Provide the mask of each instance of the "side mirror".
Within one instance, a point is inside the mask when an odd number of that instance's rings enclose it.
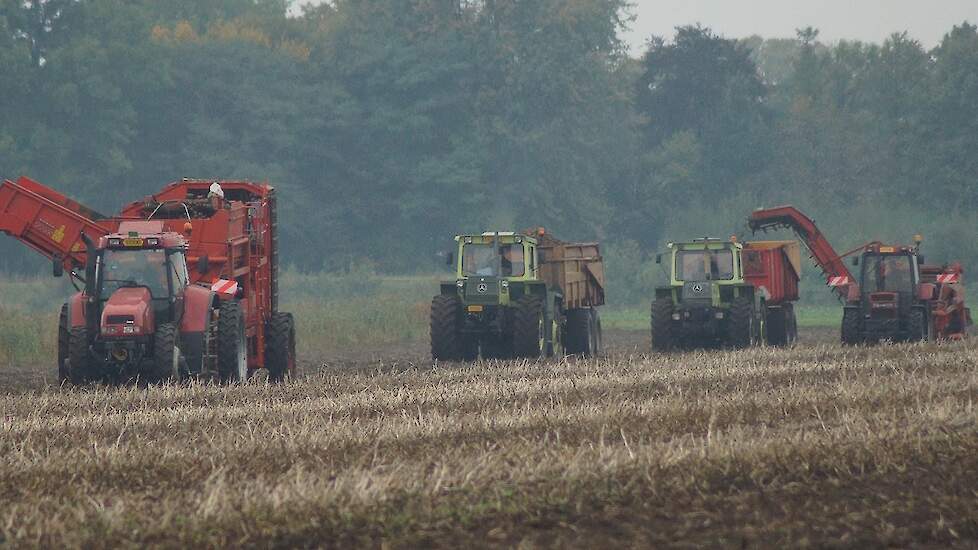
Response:
[[[53,267],[52,273],[55,278],[59,278],[63,277],[64,273],[64,269],[62,261],[59,257],[55,256],[53,259],[53,263],[52,267]]]
[[[852,265],[855,266],[859,266],[859,257],[857,256],[852,259]]]
[[[197,270],[201,275],[206,274],[209,270],[209,256],[203,255],[198,258],[197,265]]]
[[[661,264],[662,262],[662,256],[661,254],[657,254],[655,258],[656,265],[657,264]]]
[[[454,260],[454,252],[448,252],[446,255],[446,265],[450,266],[454,265],[455,261]]]

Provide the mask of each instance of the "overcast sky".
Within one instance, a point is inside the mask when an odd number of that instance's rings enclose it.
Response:
[[[729,38],[740,38],[756,34],[768,38],[795,37],[795,29],[811,26],[818,28],[822,42],[835,42],[842,39],[855,39],[879,43],[892,33],[906,30],[928,48],[937,45],[943,36],[953,25],[968,21],[974,25],[978,20],[978,0],[632,0],[637,18],[625,38],[631,47],[633,55],[640,55],[646,39],[653,34],[671,38],[674,27],[698,22]],[[294,4],[317,3],[322,0],[294,0]]]
[[[625,38],[631,46],[633,55],[639,55],[647,37],[654,34],[671,38],[675,26],[698,22],[729,38],[739,38],[757,34],[766,38],[793,37],[797,28],[812,26],[820,30],[820,41],[835,42],[842,39],[856,39],[879,43],[892,33],[905,30],[928,47],[935,46],[952,26],[967,21],[974,24],[978,21],[978,0],[634,0],[636,20]]]

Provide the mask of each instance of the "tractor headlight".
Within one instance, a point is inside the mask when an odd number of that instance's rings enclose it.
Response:
[[[129,325],[123,327],[123,333],[126,334],[134,334],[136,331],[136,327],[131,325]]]
[[[465,281],[460,279],[456,281],[456,286],[459,288],[463,288],[465,284]]]
[[[716,312],[715,314],[715,318],[718,320],[722,320],[724,317],[724,313],[722,312]]]

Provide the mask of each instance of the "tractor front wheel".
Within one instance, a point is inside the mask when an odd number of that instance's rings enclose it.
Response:
[[[295,375],[296,361],[296,351],[295,324],[293,315],[289,313],[278,312],[273,314],[266,326],[266,337],[265,364],[268,371],[269,380],[273,382],[280,382]]]
[[[540,358],[546,350],[546,338],[543,301],[538,297],[530,295],[524,295],[517,300],[514,307],[513,332],[513,346],[515,356],[523,358]]]
[[[173,324],[166,323],[158,326],[154,338],[154,350],[153,369],[149,377],[149,382],[164,382],[168,380],[180,381],[179,361],[180,355],[177,345],[177,332]]]
[[[926,313],[923,309],[913,309],[911,312],[908,325],[909,333],[909,341],[913,342],[928,341],[928,325]]]
[[[243,382],[248,379],[247,343],[245,333],[245,318],[240,303],[236,301],[231,300],[220,303],[217,336],[217,354],[218,372],[222,382],[230,383]]]
[[[95,380],[94,366],[94,362],[89,349],[88,332],[86,328],[82,327],[71,328],[68,337],[68,364],[66,369],[68,380],[73,384],[79,385],[91,382]]]
[[[463,347],[462,336],[460,332],[461,308],[461,301],[457,296],[443,295],[433,297],[430,313],[430,331],[431,355],[434,360],[449,361],[457,361],[463,359]]]
[[[672,317],[674,310],[673,300],[669,297],[660,298],[653,302],[651,306],[651,332],[652,350],[658,352],[667,352],[672,350],[676,345]]]
[[[731,346],[736,349],[741,349],[751,347],[755,340],[755,336],[758,332],[756,325],[753,300],[746,297],[740,297],[735,299],[730,309],[729,328],[729,342]]]
[[[58,374],[58,378],[60,383],[71,382],[67,363],[69,351],[69,344],[70,332],[68,326],[68,304],[62,305],[59,317],[57,348]]]
[[[858,309],[845,309],[841,325],[841,340],[844,345],[856,345],[862,343],[862,338],[860,334],[860,315]]]

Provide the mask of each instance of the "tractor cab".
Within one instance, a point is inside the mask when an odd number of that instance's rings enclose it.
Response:
[[[728,298],[727,294],[732,294],[732,288],[721,297],[721,288],[744,283],[742,264],[743,245],[734,241],[725,241],[717,239],[705,238],[683,243],[669,243],[670,271],[670,286],[681,289],[682,301],[702,301],[713,307]],[[659,256],[656,261],[661,263],[663,257]]]
[[[162,222],[133,222],[122,224],[119,232],[103,236],[94,252],[94,278],[86,293],[97,306],[95,312],[99,318],[100,335],[104,338],[137,338],[151,335],[159,323],[175,323],[181,309],[175,306],[182,297],[190,280],[185,256],[187,242],[177,233],[163,231]]]
[[[518,283],[537,280],[537,241],[532,237],[511,232],[486,232],[480,235],[465,235],[457,236],[456,285],[466,303],[497,304],[504,305],[519,296],[511,295],[511,291],[519,293]]]
[[[862,254],[853,262],[860,265],[859,286],[851,288],[850,303],[856,302],[867,331],[875,337],[883,338],[888,337],[905,338],[910,332],[917,333],[909,328],[908,321],[914,308],[917,304],[917,291],[920,279],[918,248],[909,246],[891,246],[875,243],[866,247]]]

